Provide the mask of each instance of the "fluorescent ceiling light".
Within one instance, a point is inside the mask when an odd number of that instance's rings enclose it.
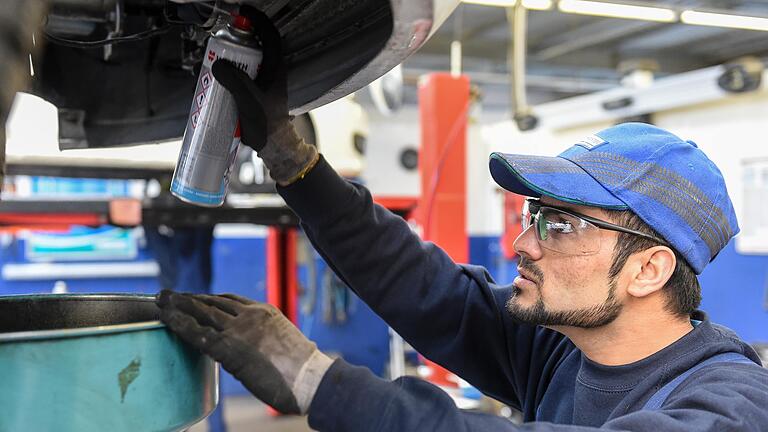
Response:
[[[462,0],[463,3],[468,4],[474,4],[487,6],[506,7],[514,7],[517,3],[518,0]],[[553,5],[553,0],[522,0],[522,4],[526,9],[545,10],[551,9]]]
[[[594,1],[578,0],[560,0],[559,4],[559,8],[562,12],[589,15],[618,18],[645,20],[663,22],[673,22],[677,21],[677,16],[674,10],[663,8]]]
[[[643,6],[634,4],[587,0],[559,0],[558,7],[561,12],[615,18],[620,18],[672,23],[678,21],[678,16],[676,10],[660,7]],[[761,31],[768,31],[768,18],[751,16],[684,10],[679,16],[679,21],[686,24]],[[526,9],[545,10],[551,9],[556,0],[463,0],[462,3],[501,7],[513,7],[520,1]]]
[[[681,22],[686,24],[722,27],[751,30],[768,31],[768,19],[764,18],[748,16],[703,12],[691,10],[686,10],[681,13],[680,18]]]

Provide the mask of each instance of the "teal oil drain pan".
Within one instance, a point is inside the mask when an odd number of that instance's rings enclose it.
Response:
[[[152,296],[103,294],[0,296],[0,432],[45,431],[68,432],[160,432],[185,430],[211,413],[218,402],[218,368],[213,360],[183,343],[159,321],[159,311]]]

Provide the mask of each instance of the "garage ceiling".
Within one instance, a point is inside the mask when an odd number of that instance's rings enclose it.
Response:
[[[656,76],[660,77],[723,63],[747,55],[762,57],[768,55],[768,32],[730,29],[578,15],[564,13],[554,10],[528,12],[528,40],[527,77],[528,99],[531,105],[618,86],[621,77],[619,66],[635,60],[654,59],[658,66]],[[508,69],[506,56],[510,35],[504,8],[462,4],[424,47],[403,65],[407,86],[405,98],[410,103],[416,103],[415,79],[425,72],[449,70],[450,43],[457,38],[463,45],[462,68],[481,89],[485,108],[508,110],[509,104]],[[672,7],[678,9],[689,8],[768,17],[768,2],[760,0],[659,0],[634,3]]]

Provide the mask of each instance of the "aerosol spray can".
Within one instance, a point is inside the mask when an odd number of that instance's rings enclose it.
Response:
[[[262,60],[262,52],[254,35],[250,21],[245,16],[235,16],[233,22],[210,37],[196,87],[195,94],[185,131],[182,146],[171,184],[171,193],[183,201],[198,205],[211,207],[220,206],[224,201],[230,175],[240,142],[240,131],[236,106],[232,95],[214,79],[211,69],[212,64],[218,59],[225,59],[232,62],[254,79]]]

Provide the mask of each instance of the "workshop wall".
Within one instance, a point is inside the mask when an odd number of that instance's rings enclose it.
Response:
[[[476,105],[471,111],[467,137],[467,214],[470,255],[470,263],[485,266],[498,283],[510,283],[516,275],[516,261],[504,258],[499,245],[499,237],[503,230],[503,211],[501,190],[493,183],[488,170],[488,157],[494,146],[493,140],[486,139],[484,126],[491,122],[497,122],[507,114],[499,111],[481,111]],[[398,197],[417,197],[421,191],[418,168],[408,169],[402,163],[403,153],[410,149],[417,149],[420,141],[419,111],[417,106],[405,106],[388,117],[372,109],[368,110],[370,131],[365,170],[363,176],[366,185],[375,196]]]
[[[418,169],[412,165],[408,167],[402,163],[403,153],[410,149],[418,151],[420,140],[420,126],[418,121],[419,115],[418,108],[411,106],[407,106],[389,116],[385,116],[374,109],[368,109],[369,129],[368,143],[365,156],[366,162],[362,177],[366,185],[375,196],[417,197],[420,193],[420,183]]]
[[[467,178],[467,214],[470,254],[470,263],[485,267],[498,284],[511,284],[517,274],[517,260],[504,257],[500,241],[504,225],[503,190],[496,185],[489,173],[488,162],[490,153],[498,150],[502,145],[509,148],[509,143],[517,142],[514,137],[515,131],[503,131],[498,135],[490,138],[485,128],[494,126],[481,124],[473,118],[470,122],[467,135]]]

